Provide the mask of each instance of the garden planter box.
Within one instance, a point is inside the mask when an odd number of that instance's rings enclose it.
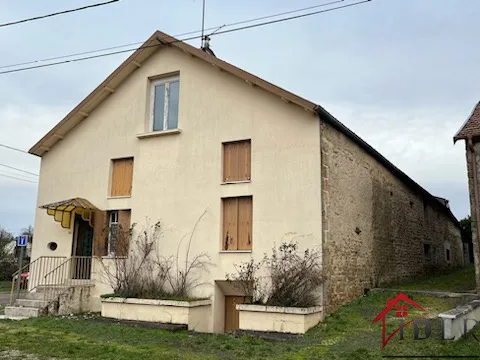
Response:
[[[242,304],[237,304],[236,308],[239,312],[239,329],[244,330],[270,332],[288,333],[295,334],[304,334],[309,329],[318,324],[322,319],[322,310],[321,306],[305,308],[282,307]]]
[[[185,301],[161,300],[129,298],[107,298],[102,300],[102,306],[101,315],[104,317],[126,320],[130,320],[152,322],[178,324],[188,325],[188,330],[200,332],[209,332],[209,326],[211,314],[211,300]]]

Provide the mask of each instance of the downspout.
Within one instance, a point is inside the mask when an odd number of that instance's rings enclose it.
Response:
[[[473,145],[472,137],[471,136],[467,138],[467,147],[471,154],[471,158],[470,158],[473,175],[473,186],[474,190],[473,192],[474,200],[473,198],[474,208],[474,216],[475,220],[476,238],[474,249],[474,257],[476,277],[476,281],[477,293],[480,293],[480,260],[478,257],[480,256],[479,252],[480,230],[480,218],[479,205],[478,182],[478,178],[476,160],[476,156],[475,149]]]

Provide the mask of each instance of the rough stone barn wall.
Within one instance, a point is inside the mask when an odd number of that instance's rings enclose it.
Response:
[[[476,285],[477,291],[480,295],[480,256],[479,239],[477,237],[477,226],[476,215],[477,211],[480,211],[476,206],[474,199],[475,188],[474,187],[473,170],[472,161],[473,155],[469,148],[468,142],[466,140],[466,154],[467,166],[468,180],[470,199],[471,218],[472,234],[472,239],[474,256],[476,279]],[[480,181],[480,141],[473,144],[475,152],[475,157],[477,176],[477,182]],[[479,195],[480,193],[480,189],[477,189]]]
[[[443,271],[463,265],[463,254],[460,231],[439,204],[430,199],[425,199],[395,176],[384,166],[345,135],[328,124],[322,122],[321,130],[323,212],[323,233],[324,269],[327,277],[326,290],[327,312],[332,312],[340,306],[364,294],[365,290],[387,283],[401,281],[432,272]],[[446,249],[451,246],[451,262],[446,262]],[[430,254],[429,259],[424,253],[424,244],[430,245]]]

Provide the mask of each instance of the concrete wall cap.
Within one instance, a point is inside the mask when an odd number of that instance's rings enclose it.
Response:
[[[240,311],[265,312],[278,313],[283,313],[304,315],[321,312],[323,307],[317,306],[305,308],[289,307],[270,306],[249,304],[237,304],[236,309]]]
[[[477,308],[480,307],[480,300],[474,300],[468,303],[468,304],[457,307],[456,308],[440,314],[439,313],[438,317],[446,319],[455,319],[463,315],[467,314],[471,312]]]
[[[153,299],[127,298],[110,297],[112,298],[106,298],[102,299],[102,303],[120,303],[142,305],[165,306],[188,307],[208,306],[212,304],[212,301],[208,299],[205,300],[187,301],[163,300]]]

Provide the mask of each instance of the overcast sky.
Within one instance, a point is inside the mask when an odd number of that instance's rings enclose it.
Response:
[[[454,215],[461,219],[469,213],[466,170],[463,141],[453,145],[452,138],[480,98],[480,73],[479,69],[480,1],[464,0],[374,0],[366,4],[296,20],[213,37],[212,46],[218,57],[321,105],[434,195],[449,198]],[[145,40],[157,29],[173,35],[200,29],[202,0],[122,0],[111,5],[46,19],[0,28],[1,66]],[[27,150],[59,121],[130,54],[123,54],[98,59],[15,73],[0,76],[0,143]],[[206,26],[210,27],[320,4],[323,0],[244,0],[207,0]],[[12,180],[0,176],[0,225],[15,233],[32,223],[36,204],[36,184]],[[100,1],[68,0],[0,1],[0,23],[22,19],[90,4]],[[0,163],[39,173],[40,158],[0,148]],[[35,181],[36,177],[0,167],[0,174],[7,174]],[[199,39],[191,42],[199,47]]]

